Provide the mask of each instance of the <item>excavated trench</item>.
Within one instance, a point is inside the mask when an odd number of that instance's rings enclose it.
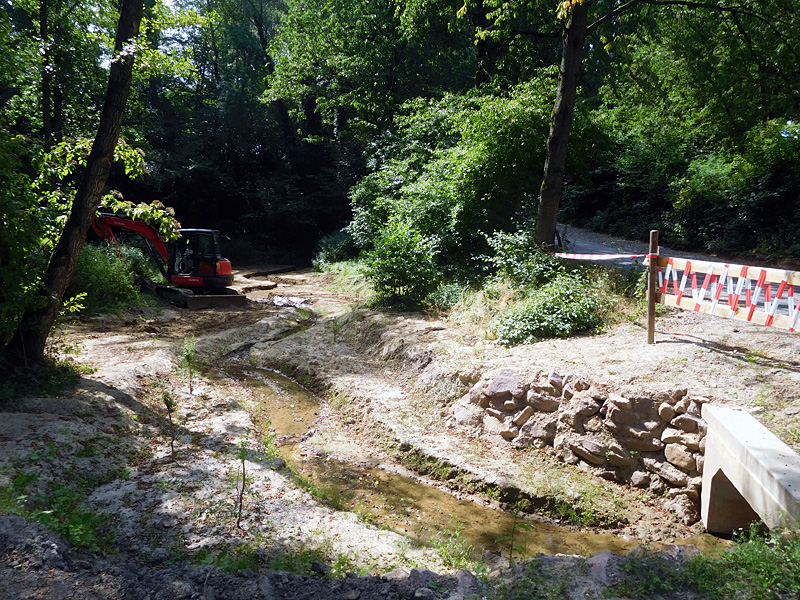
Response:
[[[322,400],[297,383],[275,371],[254,367],[229,367],[224,375],[249,389],[253,400],[269,418],[270,434],[293,472],[304,479],[318,497],[337,508],[354,512],[367,521],[411,538],[419,543],[436,545],[457,543],[464,547],[472,547],[476,554],[509,556],[513,549],[513,557],[517,559],[542,554],[589,555],[606,550],[624,555],[642,541],[610,533],[599,533],[537,521],[534,516],[518,514],[462,497],[445,487],[423,481],[398,464],[387,463],[383,460],[364,460],[364,456],[346,456],[338,446],[336,455],[315,444],[315,434],[326,425],[320,415],[324,405]],[[698,536],[684,541],[701,546],[711,546],[715,541],[708,536]]]

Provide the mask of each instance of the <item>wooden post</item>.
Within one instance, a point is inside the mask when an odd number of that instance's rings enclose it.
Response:
[[[650,230],[649,252],[647,290],[647,344],[654,344],[655,314],[658,274],[658,230]]]

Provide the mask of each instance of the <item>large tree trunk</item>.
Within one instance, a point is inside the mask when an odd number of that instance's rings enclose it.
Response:
[[[568,139],[573,119],[575,102],[582,60],[583,47],[586,36],[588,7],[590,0],[584,0],[581,4],[573,4],[569,24],[563,40],[562,59],[560,68],[556,99],[552,114],[551,128],[547,145],[546,160],[538,210],[535,242],[540,246],[553,245],[559,206],[561,200]]]
[[[100,204],[118,140],[125,108],[131,85],[134,54],[131,42],[138,34],[143,14],[143,0],[123,0],[121,8],[115,43],[115,58],[111,63],[108,87],[96,137],[91,150],[86,169],[78,186],[69,217],[62,234],[55,248],[45,277],[42,307],[24,315],[6,354],[17,364],[31,365],[43,362],[45,344],[74,271],[77,259],[96,211]]]

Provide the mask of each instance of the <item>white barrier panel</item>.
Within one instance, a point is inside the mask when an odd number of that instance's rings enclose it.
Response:
[[[795,286],[800,284],[800,273],[777,269],[667,257],[658,257],[659,276],[657,300],[664,305],[793,331],[797,329],[800,318],[800,294],[795,294]]]

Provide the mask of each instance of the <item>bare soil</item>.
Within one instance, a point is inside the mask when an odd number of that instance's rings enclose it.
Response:
[[[81,351],[73,359],[94,370],[61,397],[28,398],[0,408],[0,486],[9,491],[27,481],[25,494],[42,496],[57,511],[58,488],[80,481],[86,515],[108,515],[98,531],[108,537],[78,548],[30,520],[0,516],[0,587],[7,598],[352,598],[471,597],[482,594],[484,584],[448,561],[447,555],[324,503],[264,445],[263,410],[244,384],[215,375],[228,365],[277,368],[318,392],[324,400],[303,444],[305,454],[331,454],[340,459],[417,477],[460,498],[497,507],[497,500],[475,493],[475,481],[491,481],[499,487],[567,498],[578,508],[591,506],[622,543],[621,553],[639,544],[704,543],[699,527],[685,528],[654,499],[561,464],[548,455],[488,446],[443,426],[451,404],[487,371],[510,367],[526,373],[551,370],[579,375],[622,393],[687,388],[692,394],[747,408],[795,449],[800,445],[798,335],[680,311],[659,317],[655,345],[647,345],[642,322],[634,317],[598,336],[544,342],[510,349],[497,346],[479,326],[408,314],[366,310],[359,299],[333,290],[331,277],[308,271],[269,275],[266,268],[241,269],[237,280],[253,301],[248,307],[190,312],[172,308],[85,319],[67,328],[65,343]],[[538,568],[570,579],[570,598],[612,586],[620,557],[601,552],[578,574],[574,558],[541,558]],[[193,341],[206,369],[190,378],[178,365],[188,340]],[[288,573],[301,563],[315,574],[370,573],[341,579]],[[450,482],[437,479],[436,465],[458,465],[461,475]],[[488,553],[480,559],[497,576],[502,557]],[[178,402],[173,427],[164,405],[165,392]],[[240,519],[238,503],[242,463],[248,476]],[[81,541],[81,518],[74,518],[68,536]],[[542,512],[541,523],[559,523],[559,515]],[[680,562],[685,551],[666,548]]]

